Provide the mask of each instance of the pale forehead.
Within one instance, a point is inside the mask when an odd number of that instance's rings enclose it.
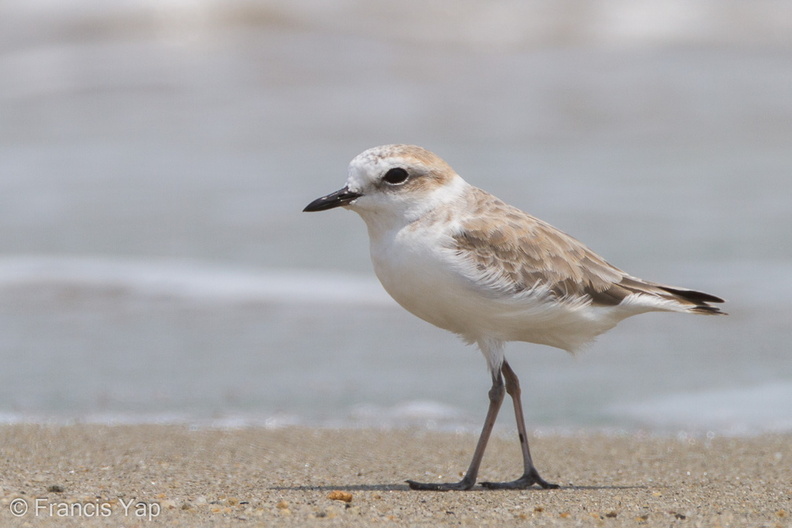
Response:
[[[450,166],[438,156],[431,152],[418,146],[394,144],[375,147],[367,150],[355,157],[350,164],[351,168],[377,172],[395,167],[418,169],[424,172],[447,173],[454,173]]]

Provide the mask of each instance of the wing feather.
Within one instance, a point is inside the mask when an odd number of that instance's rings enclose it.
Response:
[[[543,292],[557,301],[577,303],[582,302],[605,306],[619,305],[629,296],[639,294],[654,296],[677,302],[688,310],[700,313],[721,313],[718,308],[708,306],[708,302],[724,302],[720,298],[700,292],[656,284],[633,277],[612,265],[573,237],[479,189],[474,189],[468,204],[468,214],[453,238],[454,249],[467,262],[472,265],[487,287],[504,292],[518,293],[527,292]]]

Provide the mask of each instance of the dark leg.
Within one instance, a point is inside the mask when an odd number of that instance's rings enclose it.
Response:
[[[560,485],[548,483],[541,478],[532,461],[530,453],[521,401],[521,391],[518,378],[508,363],[504,359],[501,370],[505,379],[506,392],[512,397],[524,465],[524,472],[520,478],[511,482],[481,482],[482,486],[492,489],[524,489],[536,484],[545,489],[557,489]]]
[[[409,480],[407,482],[411,489],[418,490],[446,491],[453,490],[468,490],[475,485],[480,465],[493,427],[504,397],[504,385],[501,373],[496,371],[493,375],[493,383],[489,393],[489,406],[483,427],[469,467],[463,479],[456,483],[422,483]]]

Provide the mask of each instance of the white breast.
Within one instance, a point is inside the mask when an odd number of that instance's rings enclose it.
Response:
[[[387,292],[403,307],[415,315],[441,328],[457,333],[470,342],[491,339],[502,341],[524,341],[548,345],[573,351],[614,326],[632,313],[623,312],[617,307],[594,307],[586,303],[575,304],[554,302],[540,291],[510,295],[490,290],[472,278],[466,264],[451,247],[447,233],[453,228],[453,224],[446,224],[447,229],[438,229],[436,224],[431,226],[411,226],[379,234],[371,239],[371,256],[376,274]]]
[[[451,252],[447,249],[448,241],[442,231],[422,229],[406,228],[389,232],[371,240],[371,257],[375,272],[386,291],[403,307],[417,316],[439,327],[461,334],[471,314],[467,314],[459,307],[470,302],[470,293],[465,286],[465,279],[455,271]]]

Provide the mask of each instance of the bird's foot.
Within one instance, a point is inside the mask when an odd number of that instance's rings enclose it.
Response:
[[[518,479],[510,482],[481,482],[482,486],[489,489],[526,489],[532,487],[535,483],[544,489],[557,489],[561,487],[557,484],[549,483],[540,477],[536,468],[533,468]]]
[[[411,489],[416,490],[441,491],[461,491],[470,490],[476,482],[465,477],[461,481],[454,483],[423,483],[410,480],[406,481]]]

